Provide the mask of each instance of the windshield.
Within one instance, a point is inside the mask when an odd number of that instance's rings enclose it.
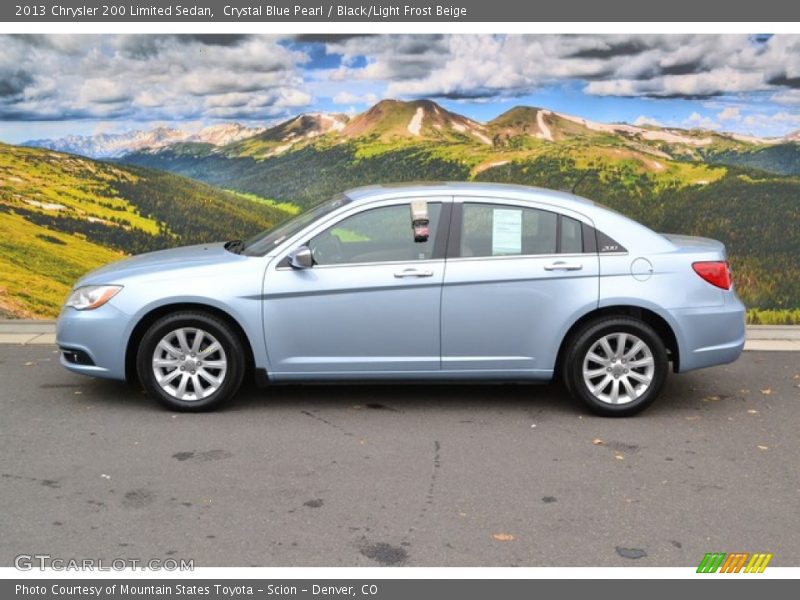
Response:
[[[262,256],[268,254],[273,248],[323,216],[343,206],[350,201],[345,195],[339,195],[328,201],[316,206],[310,210],[272,228],[262,232],[245,241],[243,253],[249,256]]]

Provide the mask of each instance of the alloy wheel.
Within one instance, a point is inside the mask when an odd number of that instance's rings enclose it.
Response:
[[[196,401],[206,398],[215,392],[222,386],[228,367],[225,351],[219,341],[208,332],[196,327],[182,327],[169,332],[163,336],[156,346],[152,358],[152,367],[156,382],[166,393],[177,399],[185,401]]]
[[[593,343],[584,357],[582,368],[583,380],[589,393],[601,402],[614,405],[631,403],[646,392],[652,383],[655,372],[655,363],[652,350],[642,339],[630,333],[619,332],[605,335]]]

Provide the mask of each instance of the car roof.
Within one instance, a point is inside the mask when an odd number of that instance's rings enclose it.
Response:
[[[379,199],[390,198],[408,194],[413,196],[426,195],[444,196],[448,195],[469,196],[498,196],[516,199],[543,200],[549,200],[567,207],[571,205],[579,205],[583,207],[595,204],[590,200],[565,192],[536,187],[511,184],[475,182],[439,182],[433,183],[415,182],[407,183],[373,185],[355,188],[347,191],[344,194],[354,202],[366,202]]]

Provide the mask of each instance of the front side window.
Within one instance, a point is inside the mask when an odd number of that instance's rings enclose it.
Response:
[[[557,239],[558,217],[556,213],[542,210],[508,205],[469,203],[463,205],[463,213],[460,249],[461,257],[481,257],[550,254],[557,253]]]
[[[429,237],[425,242],[415,241],[410,203],[369,209],[346,218],[311,239],[309,245],[316,265],[325,265],[426,260],[432,257],[441,208],[441,203],[427,203],[429,222]]]
[[[345,196],[341,195],[319,205],[312,209],[274,227],[256,235],[244,242],[244,254],[251,256],[262,256],[270,252],[273,248],[300,231],[317,220],[347,204],[350,200]]]

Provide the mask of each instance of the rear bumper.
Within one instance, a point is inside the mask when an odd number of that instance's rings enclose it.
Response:
[[[738,359],[743,350],[745,342],[745,308],[734,292],[725,293],[725,301],[723,305],[696,309],[678,309],[669,311],[677,326],[675,331],[679,347],[679,373],[706,367],[730,363]]]

